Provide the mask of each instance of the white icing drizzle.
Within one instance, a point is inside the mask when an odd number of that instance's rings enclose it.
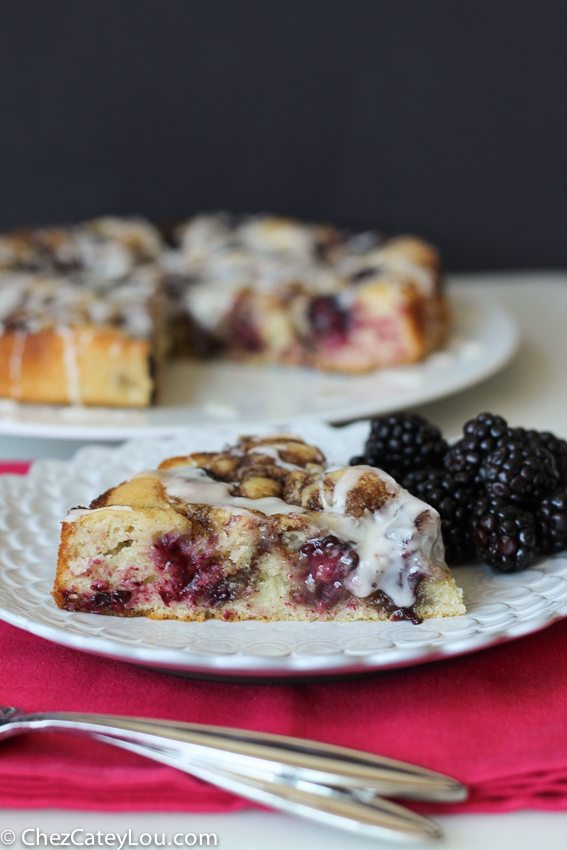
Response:
[[[355,544],[359,557],[359,565],[345,580],[345,586],[353,595],[363,598],[379,590],[385,592],[398,607],[410,607],[415,601],[415,588],[421,579],[444,568],[444,551],[440,533],[439,518],[435,511],[402,489],[381,510],[372,514],[368,512],[359,519],[330,512],[325,514],[324,527],[340,538]],[[415,521],[422,513],[424,517],[418,532]]]
[[[239,235],[243,243],[253,251],[260,253],[281,253],[309,261],[313,255],[317,235],[316,228],[299,222],[263,215],[251,217],[239,227]]]
[[[397,606],[407,608],[415,602],[415,587],[423,577],[446,568],[438,514],[435,510],[403,489],[388,474],[369,466],[348,467],[335,485],[332,504],[327,501],[322,481],[320,487],[320,498],[324,509],[322,513],[312,515],[313,521],[324,531],[356,545],[359,561],[358,567],[344,580],[345,587],[355,596],[364,598],[379,590],[387,594]],[[391,496],[380,510],[373,513],[366,511],[360,519],[345,514],[349,494],[366,472],[378,477],[386,484]],[[416,528],[416,520],[421,514],[420,529]]]
[[[12,349],[9,360],[9,370],[10,392],[11,398],[19,399],[23,396],[22,377],[22,370],[23,358],[27,335],[26,331],[19,330],[14,333]]]
[[[436,511],[403,489],[386,473],[369,466],[347,467],[334,488],[332,504],[325,500],[321,481],[322,511],[308,511],[303,507],[289,504],[277,497],[254,499],[232,496],[230,485],[212,479],[205,470],[197,467],[184,466],[171,469],[144,470],[134,477],[155,477],[162,483],[169,498],[190,504],[198,504],[231,511],[234,516],[244,516],[259,512],[267,517],[279,514],[303,515],[322,535],[333,535],[355,547],[359,557],[358,565],[344,580],[344,587],[356,597],[364,598],[382,590],[399,608],[410,608],[415,601],[415,589],[423,578],[442,575],[446,570],[439,517]],[[375,476],[386,484],[390,497],[380,509],[372,513],[367,510],[359,519],[346,514],[348,495],[365,473]],[[70,522],[95,511],[75,508],[63,521]],[[97,510],[132,510],[125,506],[108,506]]]
[[[244,285],[242,280],[238,279],[232,280],[220,280],[208,281],[194,285],[187,290],[186,297],[187,308],[191,312],[202,327],[208,330],[213,330],[226,315],[231,311],[238,293]]]
[[[341,477],[334,487],[333,500],[331,510],[341,514],[345,513],[347,499],[351,490],[355,488],[363,474],[368,471],[366,467],[362,466],[357,466],[346,469]]]
[[[78,342],[79,348],[88,348],[95,336],[94,330],[90,329],[84,329],[79,332],[78,338]]]
[[[27,286],[31,278],[29,274],[7,273],[3,271],[0,276],[0,321],[6,319],[19,308]]]
[[[363,281],[353,286],[350,277],[364,270],[374,271],[367,284],[381,278],[387,287],[402,289],[409,280],[428,298],[436,291],[436,274],[394,241],[378,246],[374,234],[366,234],[336,243],[323,258],[318,258],[316,248],[320,239],[324,245],[330,234],[319,227],[264,215],[247,218],[239,224],[231,224],[228,216],[221,214],[196,217],[180,229],[180,249],[167,254],[164,265],[190,277],[184,296],[186,309],[206,331],[224,333],[223,322],[232,309],[240,293],[270,294],[278,298],[292,285],[311,295],[335,294],[345,309],[350,309],[358,298]],[[301,310],[299,306],[293,321],[302,324]]]
[[[331,503],[328,502],[326,496],[324,478],[321,478],[319,485],[319,497],[321,505],[323,510],[329,510],[331,507]]]
[[[131,270],[127,277],[119,280],[98,276],[91,270],[84,269],[70,276],[40,273],[13,273],[0,270],[0,321],[5,324],[11,318],[16,319],[18,324],[30,333],[86,325],[110,325],[125,329],[129,334],[139,338],[148,338],[152,332],[151,301],[159,284],[160,274],[156,266],[146,264]]]
[[[333,495],[333,502],[328,502],[325,487],[325,479],[321,478],[319,485],[319,494],[320,500],[323,510],[328,511],[332,511],[341,514],[345,514],[347,501],[350,491],[356,487],[360,479],[364,473],[370,471],[375,474],[376,470],[373,468],[361,465],[344,469],[343,474],[339,480],[334,484]],[[381,471],[379,476],[384,480],[388,480],[393,486],[394,491],[398,486],[392,478]],[[339,467],[333,470],[327,469],[326,473],[333,471],[338,471],[343,468]]]
[[[157,477],[162,483],[169,497],[175,498],[190,504],[201,504],[224,509],[231,509],[235,515],[242,515],[254,511],[259,511],[267,516],[271,516],[275,514],[305,513],[305,509],[299,506],[291,505],[276,497],[269,497],[257,499],[251,499],[243,497],[236,497],[231,494],[229,485],[210,478],[202,468],[185,466],[176,468],[172,470],[147,470],[138,474],[135,478],[148,476]]]
[[[292,464],[282,460],[279,453],[279,449],[287,448],[285,444],[272,444],[255,446],[253,446],[247,450],[247,454],[251,453],[255,453],[267,456],[275,460],[276,461],[276,465],[289,471],[305,471],[305,468],[298,465]]]
[[[63,342],[63,359],[67,382],[67,394],[69,403],[75,405],[80,405],[82,400],[80,388],[80,376],[77,358],[77,347],[76,343],[75,332],[72,328],[62,326],[57,328],[57,332]]]
[[[290,505],[276,497],[250,499],[231,495],[229,485],[211,479],[203,469],[188,466],[167,470],[146,470],[135,477],[153,476],[161,481],[169,497],[191,504],[201,504],[230,510],[237,516],[256,510],[268,516],[276,514],[308,514],[308,519],[325,534],[332,534],[355,545],[359,556],[359,564],[345,581],[345,587],[355,596],[363,598],[381,590],[391,598],[396,606],[407,608],[415,602],[415,587],[425,577],[446,569],[438,514],[430,507],[401,488],[389,475],[369,466],[348,467],[334,488],[333,503],[325,501],[322,481],[320,490],[323,510],[308,512],[300,506]],[[391,496],[380,510],[373,513],[367,511],[360,519],[345,514],[349,494],[366,472],[378,477],[386,484]],[[420,527],[416,527],[416,519],[421,516]]]
[[[436,274],[431,268],[411,260],[404,252],[397,249],[393,246],[386,246],[386,249],[377,249],[361,254],[347,254],[340,259],[336,266],[337,273],[349,278],[362,271],[374,272],[367,278],[368,282],[383,278],[389,286],[401,284],[409,280],[415,284],[422,295],[429,297],[434,294],[436,287]],[[341,294],[341,299],[347,304],[349,295],[353,298],[353,293],[348,290]]]
[[[64,523],[71,523],[84,516],[107,510],[119,510],[130,511],[134,510],[130,506],[110,505],[94,509],[75,508],[69,511],[65,518],[63,520]]]

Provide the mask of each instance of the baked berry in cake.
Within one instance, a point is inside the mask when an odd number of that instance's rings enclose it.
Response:
[[[261,438],[246,437],[221,453],[202,452],[166,460],[155,470],[146,470],[95,500],[89,508],[72,509],[63,523],[54,596],[57,606],[71,611],[200,621],[211,618],[227,620],[419,620],[463,613],[462,595],[446,567],[438,513],[400,487],[389,475],[367,465],[330,469],[319,449],[287,434]]]

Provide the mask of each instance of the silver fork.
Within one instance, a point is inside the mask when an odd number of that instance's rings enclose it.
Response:
[[[441,832],[433,822],[379,796],[411,797],[417,799],[458,801],[466,797],[466,788],[456,780],[416,766],[372,754],[301,739],[229,728],[149,719],[73,713],[41,713],[26,715],[19,709],[0,706],[0,740],[29,731],[47,729],[82,734],[140,754],[169,765],[251,800],[297,815],[371,837],[407,840],[427,840],[441,837]]]

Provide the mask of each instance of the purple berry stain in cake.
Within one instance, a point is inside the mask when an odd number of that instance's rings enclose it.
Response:
[[[164,585],[158,591],[163,602],[169,606],[172,602],[187,601],[209,605],[222,604],[233,597],[233,591],[220,565],[212,559],[212,540],[210,550],[197,551],[195,542],[187,535],[172,532],[161,535],[154,543],[151,557],[157,569],[164,574]]]
[[[235,350],[244,351],[252,353],[261,351],[264,346],[258,330],[249,318],[244,316],[240,316],[233,321],[230,330],[230,344]]]
[[[117,613],[123,612],[132,595],[131,591],[121,590],[114,590],[112,591],[100,591],[94,594],[89,601],[90,609],[94,612],[102,608],[108,608]]]
[[[358,566],[359,560],[358,554],[350,544],[331,535],[309,541],[299,549],[299,564],[303,577],[304,585],[310,599],[314,603],[318,613],[324,613],[338,603],[346,592],[343,585],[344,579]]]
[[[132,592],[125,590],[110,590],[108,582],[105,581],[93,582],[92,589],[96,591],[91,596],[79,598],[73,591],[63,591],[66,601],[66,606],[68,610],[84,611],[92,613],[103,613],[110,611],[119,614],[124,612],[132,596]]]
[[[402,621],[406,621],[410,622],[415,625],[418,625],[422,623],[422,619],[417,617],[412,613],[411,609],[399,608],[392,612],[390,620],[393,622]]]
[[[336,296],[329,295],[317,297],[311,300],[308,310],[308,316],[313,334],[317,340],[323,342],[327,345],[332,347],[344,344],[346,341],[350,323],[350,315],[341,305]]]

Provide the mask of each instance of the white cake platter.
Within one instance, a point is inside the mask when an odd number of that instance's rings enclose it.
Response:
[[[145,410],[35,405],[0,399],[0,434],[76,440],[116,441],[147,436],[172,436],[182,432],[185,427],[251,420],[278,423],[294,418],[319,419],[333,424],[401,409],[436,399],[461,390],[492,375],[509,361],[517,349],[518,335],[516,324],[508,312],[466,284],[453,284],[450,288],[452,315],[451,331],[446,346],[419,364],[378,370],[362,376],[332,374],[304,368],[247,365],[223,361],[172,360],[166,367],[160,404]]]

